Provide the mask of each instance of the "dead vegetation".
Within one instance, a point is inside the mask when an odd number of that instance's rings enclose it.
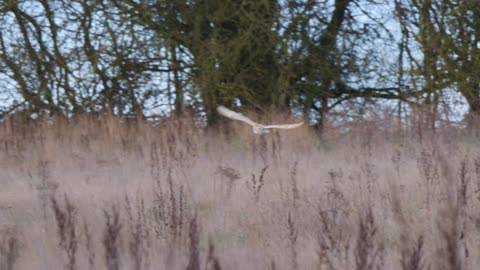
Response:
[[[480,264],[479,236],[480,228],[480,147],[475,139],[456,130],[437,131],[428,142],[413,132],[404,131],[398,135],[390,130],[351,130],[347,133],[333,132],[320,140],[306,129],[273,133],[259,138],[240,126],[231,126],[236,132],[225,133],[193,128],[189,120],[179,119],[155,123],[88,117],[73,119],[54,119],[22,122],[13,121],[0,124],[0,159],[4,166],[0,174],[0,269],[203,269],[397,269],[408,270],[431,269],[477,269]]]

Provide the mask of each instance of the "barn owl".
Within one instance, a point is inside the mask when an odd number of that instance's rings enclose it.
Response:
[[[257,123],[248,118],[240,113],[235,112],[223,106],[218,106],[217,108],[217,112],[222,115],[228,118],[236,120],[242,121],[252,126],[253,132],[256,134],[263,134],[268,133],[271,131],[268,129],[291,129],[299,127],[304,123],[303,121],[299,123],[293,124],[271,125],[265,125]]]

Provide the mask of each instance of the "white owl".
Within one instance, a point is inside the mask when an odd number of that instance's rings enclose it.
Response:
[[[226,108],[226,107],[222,106],[218,106],[217,109],[218,113],[228,118],[236,120],[242,121],[252,126],[253,132],[256,134],[262,134],[270,132],[269,128],[270,129],[293,129],[299,127],[304,123],[303,121],[299,123],[294,124],[272,125],[263,125],[255,122],[240,113],[235,112]]]

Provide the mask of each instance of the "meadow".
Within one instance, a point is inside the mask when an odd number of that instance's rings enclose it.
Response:
[[[277,131],[261,136],[252,134],[250,128],[240,123],[228,123],[211,129],[195,128],[191,119],[174,119],[151,122],[136,122],[107,117],[80,116],[72,119],[6,121],[0,124],[0,269],[188,269],[400,269],[407,270],[430,269],[480,269],[480,146],[478,138],[460,129],[442,128],[435,132],[420,128],[400,129],[383,121],[367,121],[339,129],[331,128],[322,137],[306,126],[295,130]]]

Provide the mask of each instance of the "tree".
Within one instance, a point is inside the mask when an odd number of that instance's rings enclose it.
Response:
[[[408,95],[398,83],[393,82],[386,86],[379,86],[371,82],[384,76],[381,64],[377,62],[380,54],[374,43],[381,37],[388,40],[390,33],[382,19],[381,4],[367,0],[339,0],[331,2],[310,0],[303,1],[287,0],[284,38],[288,44],[289,55],[286,59],[290,74],[289,78],[292,95],[296,101],[297,105],[301,107],[307,120],[313,119],[316,127],[322,130],[327,120],[327,115],[337,107],[349,102],[361,107],[375,99],[387,99],[406,100]],[[361,8],[366,5],[372,9]]]
[[[410,102],[415,99],[428,106],[434,127],[443,90],[456,87],[467,98],[473,113],[480,104],[475,71],[478,67],[478,48],[474,45],[478,38],[477,4],[448,0],[443,7],[440,0],[399,0],[395,2],[403,36],[399,51],[401,61],[408,58],[411,68],[402,65],[392,73],[385,72],[385,58],[377,42],[395,43],[383,17],[387,4],[372,0],[337,0],[333,1],[301,0],[277,1],[198,0],[156,1],[118,0],[95,1],[89,0],[52,0],[10,1],[0,3],[0,77],[9,79],[0,81],[1,89],[15,89],[15,106],[34,112],[65,115],[93,112],[140,118],[145,114],[173,112],[181,116],[188,105],[206,117],[208,124],[215,124],[217,115],[215,109],[219,104],[232,105],[240,103],[242,107],[259,111],[274,110],[303,112],[305,119],[311,120],[321,131],[328,120],[342,114],[361,114],[367,106],[386,99]],[[422,49],[413,53],[415,44]]]
[[[420,85],[424,98],[424,104],[428,106],[433,117],[437,116],[440,99],[444,90],[451,90],[459,92],[469,104],[471,119],[477,119],[480,112],[480,80],[478,74],[480,66],[480,50],[478,46],[480,39],[480,4],[476,1],[448,1],[432,0],[400,1],[396,0],[398,17],[405,35],[413,36],[415,43],[409,43],[408,54],[412,68],[412,78],[417,81],[414,85]],[[420,55],[412,52],[417,43],[420,48]],[[477,130],[479,126],[478,120],[470,122]],[[433,128],[435,125],[435,117],[430,121]]]

